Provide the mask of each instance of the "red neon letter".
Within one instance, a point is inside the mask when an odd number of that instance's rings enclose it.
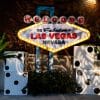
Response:
[[[63,17],[60,17],[59,21],[61,22],[59,23],[66,23],[67,20],[65,16],[61,16]]]
[[[52,24],[53,23],[56,23],[58,21],[58,17],[57,16],[53,16],[51,19]]]
[[[83,23],[84,25],[85,19],[83,16],[79,16],[77,21],[79,22],[77,23],[82,25]]]
[[[38,16],[34,16],[33,18],[33,22],[36,23],[40,22],[41,20],[42,19]]]
[[[53,39],[55,35],[54,33],[50,33],[49,36],[52,40]]]
[[[76,19],[75,18],[74,16],[71,16],[68,18],[68,22],[72,24],[74,24]]]

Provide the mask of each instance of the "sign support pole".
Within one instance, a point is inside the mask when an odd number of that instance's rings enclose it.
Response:
[[[49,52],[49,59],[48,70],[52,70],[53,68],[53,53],[51,52]],[[50,17],[54,15],[54,6],[51,10],[50,8]]]
[[[35,64],[36,68],[36,72],[39,73],[40,71],[40,48],[38,47],[36,47],[36,66]]]
[[[49,52],[49,63],[48,67],[49,65],[48,70],[52,70],[53,68],[53,53]]]
[[[42,6],[38,6],[37,10],[36,11],[37,15],[41,15],[42,11],[48,11],[50,15],[50,17],[54,15],[54,7]],[[36,47],[36,72],[39,72],[40,70],[40,48],[38,47]],[[49,62],[48,66],[48,70],[52,70],[53,68],[53,53],[49,52],[48,62]]]
[[[36,56],[35,60],[36,58],[35,62],[36,60],[35,64],[36,62],[35,68],[36,66],[35,70],[38,74],[40,71],[40,48],[38,47],[36,47]],[[36,11],[36,14],[40,15],[38,8]]]

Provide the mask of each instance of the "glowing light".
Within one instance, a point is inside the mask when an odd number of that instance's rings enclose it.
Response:
[[[96,0],[87,0],[87,3],[92,4],[96,4]]]
[[[72,39],[70,42],[66,43],[62,46],[56,47],[58,48],[53,47],[52,43],[51,46],[46,45],[42,43],[42,40],[41,42],[32,40],[31,38],[30,40],[28,36],[28,38],[24,36],[24,35],[27,30],[27,33],[30,34],[28,31],[29,30],[31,30],[36,31],[34,30],[41,26],[41,27],[44,26],[42,27],[46,26],[45,27],[47,26],[45,25],[41,22],[42,23],[35,24],[25,28],[21,29],[18,33],[18,35],[19,39],[20,39],[26,42],[39,47],[46,50],[51,52],[54,53],[55,53],[62,50],[72,46],[76,44],[80,43],[90,38],[90,32],[88,30],[73,24],[68,23],[68,22],[65,24],[64,24],[66,27],[67,29],[69,27],[73,29],[73,28],[77,30],[78,31],[82,32],[82,33],[86,35],[84,36],[83,34],[82,37],[79,39],[77,39],[73,41]]]
[[[87,0],[85,1],[86,0],[82,1],[86,4],[84,5],[87,6],[89,8],[94,8],[96,5],[96,0]]]

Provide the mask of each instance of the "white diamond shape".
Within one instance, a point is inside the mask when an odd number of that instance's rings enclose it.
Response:
[[[41,22],[42,23],[35,24],[28,27],[24,28],[20,30],[19,29],[18,35],[19,39],[20,39],[26,42],[39,47],[49,51],[53,53],[57,52],[69,47],[84,41],[90,38],[90,32],[88,30],[73,24],[66,23],[64,24],[44,24]],[[57,41],[55,42],[59,41],[57,40],[62,41],[62,39],[56,39],[54,36],[53,39],[51,39],[50,34],[55,33],[61,34],[63,31],[67,37],[68,33],[72,34],[73,33],[74,33],[78,36],[74,39],[68,38],[63,39],[65,43],[66,44],[61,44],[53,43],[52,45],[53,40],[54,42]],[[46,34],[46,38],[44,39],[32,39],[31,37],[31,33],[34,36],[39,33],[40,34],[40,35],[44,33],[45,32]],[[50,43],[43,44],[45,43],[42,41],[46,41],[46,42],[50,41]],[[44,31],[44,29],[47,29],[48,28],[49,30]],[[39,32],[39,28],[42,31],[40,32]],[[59,33],[57,32],[59,29]]]

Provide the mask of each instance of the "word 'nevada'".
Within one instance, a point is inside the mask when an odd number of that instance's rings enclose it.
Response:
[[[37,16],[32,17],[29,15],[25,15],[24,18],[24,22],[28,24],[32,22],[34,23],[38,23],[42,21],[44,23],[64,23],[68,22],[72,24],[76,23],[81,25],[85,23],[85,18],[82,16],[80,16],[76,18],[74,16],[70,16],[67,18],[66,16],[62,16],[58,18],[57,16],[50,17],[48,16],[44,16],[41,18],[42,17],[35,15]]]
[[[30,36],[31,39],[49,39],[47,38],[54,39],[76,39],[77,38],[77,34],[75,33],[67,33],[61,32],[63,33],[48,33],[50,34],[43,33],[39,33],[35,34],[31,33]]]

